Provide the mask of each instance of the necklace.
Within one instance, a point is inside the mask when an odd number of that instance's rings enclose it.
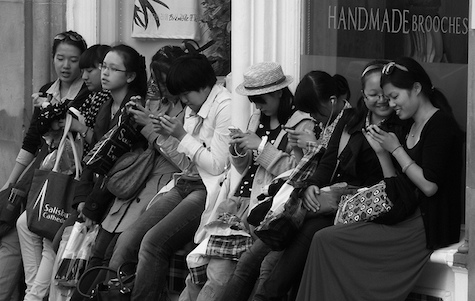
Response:
[[[415,122],[413,123],[409,132],[409,136],[414,137],[418,134],[428,120],[429,119],[424,120],[424,121],[417,125],[416,124]]]

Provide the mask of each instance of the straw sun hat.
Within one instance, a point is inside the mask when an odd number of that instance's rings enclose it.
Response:
[[[236,88],[236,92],[242,95],[249,96],[256,95],[260,95],[277,91],[289,85],[293,81],[293,77],[288,75],[284,75],[280,64],[273,62],[263,62],[251,66],[244,74],[244,82]]]

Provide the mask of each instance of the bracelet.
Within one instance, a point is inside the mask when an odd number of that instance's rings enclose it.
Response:
[[[260,155],[264,149],[266,142],[267,144],[268,136],[263,136],[261,141],[258,147],[257,151]]]
[[[406,173],[407,169],[416,162],[412,160],[410,162],[403,167],[402,168],[402,172],[405,173]]]
[[[398,149],[402,147],[401,143],[400,145],[399,145],[394,149],[391,151],[391,155]]]
[[[234,150],[235,154],[239,157],[241,157],[241,158],[246,156],[246,153],[243,154],[238,151],[236,147],[236,144],[234,144]]]

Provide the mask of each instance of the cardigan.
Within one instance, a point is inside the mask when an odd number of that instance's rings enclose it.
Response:
[[[428,197],[419,192],[420,208],[425,227],[427,248],[432,249],[441,248],[459,241],[461,220],[462,191],[463,149],[463,134],[453,117],[439,109],[427,122],[422,130],[419,141],[412,149],[408,149],[404,142],[403,147],[409,155],[422,169],[426,179],[437,184],[439,190],[432,196]]]

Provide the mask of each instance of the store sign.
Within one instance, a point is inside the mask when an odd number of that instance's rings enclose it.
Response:
[[[423,62],[467,63],[468,49],[468,33],[470,25],[468,15],[470,3],[466,0],[460,1],[438,0],[389,0],[385,1],[369,0],[364,1],[358,0],[329,1],[310,0],[306,1],[306,23],[304,27],[307,31],[305,39],[307,55],[334,55],[350,57],[371,58],[377,57],[392,58],[403,55],[412,56]]]
[[[346,7],[328,6],[328,28],[340,30],[354,30],[359,31],[374,30],[382,32],[408,34],[412,32],[420,32],[424,33],[433,32],[439,32],[445,34],[462,34],[464,35],[468,33],[468,17],[452,16],[435,16],[419,14],[411,14],[410,9],[386,9],[359,7]]]

